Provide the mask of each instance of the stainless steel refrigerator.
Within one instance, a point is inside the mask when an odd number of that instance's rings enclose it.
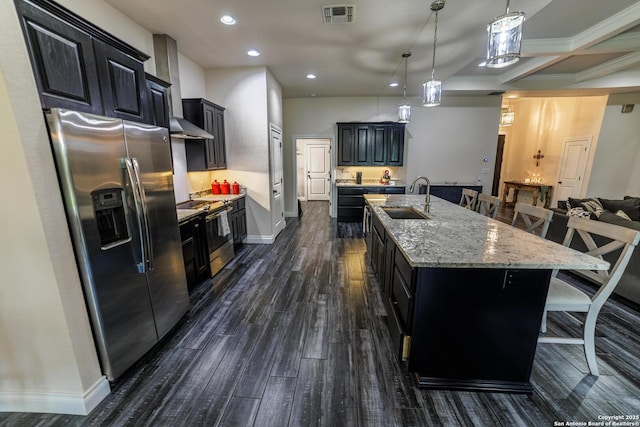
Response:
[[[96,343],[104,372],[109,380],[116,379],[172,329],[189,308],[188,294],[175,206],[169,134],[165,128],[61,109],[51,109],[46,115],[61,188],[79,270]]]

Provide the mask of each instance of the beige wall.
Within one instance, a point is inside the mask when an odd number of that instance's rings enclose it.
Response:
[[[637,104],[631,113],[622,113],[620,104],[607,106],[605,112],[600,134],[598,146],[595,153],[592,171],[588,185],[587,196],[600,197],[612,199],[621,198],[626,195],[640,195],[640,109]],[[631,102],[640,103],[640,95],[637,95]]]
[[[426,175],[434,182],[454,181],[475,184],[480,177],[485,193],[490,193],[496,152],[500,97],[488,97],[477,99],[457,97],[436,108],[412,107],[412,121],[406,125],[405,138],[404,167],[393,168],[393,175],[410,183],[417,175]],[[402,99],[382,97],[349,97],[345,98],[297,98],[284,100],[284,128],[285,164],[285,198],[287,212],[296,212],[296,200],[295,137],[329,137],[336,148],[336,122],[361,121],[397,121],[397,108]],[[375,177],[380,170],[366,168],[366,177]],[[336,165],[335,153],[332,162]],[[332,198],[335,207],[335,194]]]
[[[589,174],[598,143],[599,134],[608,96],[590,96],[592,97],[520,98],[508,100],[511,110],[515,112],[515,120],[513,126],[500,128],[500,132],[505,134],[506,140],[504,152],[500,191],[502,192],[503,180],[521,180],[535,176],[541,178],[544,184],[556,185],[560,168],[560,163],[565,140],[569,138],[592,137],[592,143],[585,182],[589,183]],[[537,166],[533,157],[539,149],[544,157]],[[523,193],[519,201],[530,202],[530,194]],[[556,201],[554,196],[551,203],[555,207]],[[587,184],[583,188],[583,195],[587,190]]]
[[[0,118],[3,130],[3,153],[0,173],[4,184],[2,194],[5,203],[2,210],[2,238],[0,242],[0,271],[2,278],[0,304],[0,410],[51,411],[80,413],[92,408],[86,397],[101,399],[108,391],[108,385],[100,372],[73,254],[47,134],[25,45],[12,2],[4,1],[0,3],[0,26],[4,29],[0,42]]]
[[[193,187],[199,186],[202,180],[209,186],[212,179],[235,181],[247,189],[247,221],[248,243],[271,243],[274,233],[271,212],[271,189],[269,181],[269,101],[273,102],[268,90],[268,70],[264,67],[241,67],[243,68],[211,69],[206,71],[207,99],[226,108],[225,113],[225,127],[228,170],[214,171],[205,176],[189,174]],[[276,121],[278,113],[275,111],[271,113]]]

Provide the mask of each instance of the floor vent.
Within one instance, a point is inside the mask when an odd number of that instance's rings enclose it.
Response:
[[[349,24],[355,22],[355,11],[356,9],[355,5],[328,5],[323,7],[323,20],[325,24]]]

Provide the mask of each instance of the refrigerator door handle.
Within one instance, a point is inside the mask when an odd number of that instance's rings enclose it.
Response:
[[[130,183],[131,183],[135,206],[135,214],[138,225],[138,230],[140,242],[140,248],[141,262],[137,264],[139,274],[140,273],[146,273],[147,269],[145,243],[143,224],[143,220],[141,216],[140,201],[140,197],[132,162],[130,158],[124,158],[123,161]]]
[[[138,160],[135,157],[131,159],[136,178],[141,200],[142,214],[144,221],[145,237],[146,255],[146,259],[148,270],[153,270],[154,266],[153,248],[151,236],[151,229],[149,224],[149,220],[146,195],[142,182]]]

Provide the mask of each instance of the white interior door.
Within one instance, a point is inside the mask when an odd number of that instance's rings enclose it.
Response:
[[[330,190],[330,145],[307,145],[305,151],[306,166],[307,200],[329,200]]]
[[[279,128],[272,124],[270,127],[270,155],[271,159],[270,166],[271,185],[272,189],[271,208],[272,219],[274,230],[274,238],[285,228],[284,211],[284,198],[282,193],[283,179],[283,158],[282,133]]]
[[[567,139],[564,143],[563,153],[561,161],[558,181],[556,190],[554,193],[554,202],[558,200],[566,200],[570,197],[575,198],[580,198],[583,194],[584,178],[590,150],[591,146],[591,136],[585,138]]]

